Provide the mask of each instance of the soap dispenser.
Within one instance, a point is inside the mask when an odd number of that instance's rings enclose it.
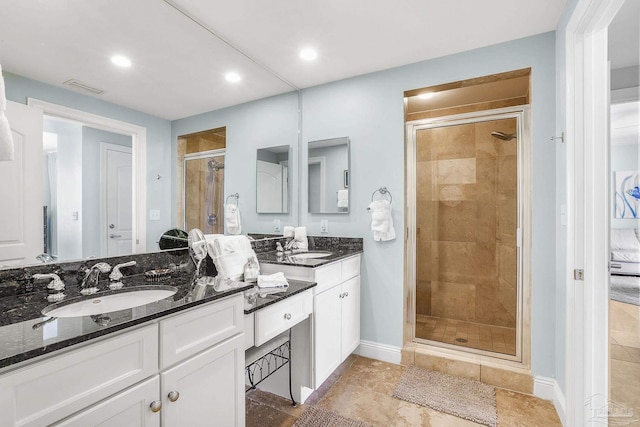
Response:
[[[249,258],[244,268],[244,282],[257,282],[257,278],[259,273],[259,268],[255,259],[253,258]]]

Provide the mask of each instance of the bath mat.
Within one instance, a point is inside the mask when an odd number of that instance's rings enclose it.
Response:
[[[371,427],[369,424],[344,417],[334,412],[311,406],[307,408],[293,425],[293,427]]]
[[[497,422],[496,401],[494,387],[477,381],[409,366],[404,371],[392,395],[393,397],[426,407],[491,427],[495,427]]]
[[[610,278],[610,299],[624,303],[640,305],[640,277],[634,276],[618,276],[612,275]]]

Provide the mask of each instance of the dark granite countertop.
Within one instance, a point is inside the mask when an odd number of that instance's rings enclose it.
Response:
[[[318,249],[309,249],[309,252],[331,252],[331,255],[321,258],[300,258],[296,257],[296,253],[304,253],[301,251],[294,251],[290,254],[278,256],[276,251],[257,253],[258,261],[261,263],[287,265],[313,268],[341,260],[348,257],[363,253],[362,249],[349,248],[331,249],[332,248],[326,249],[316,248]]]
[[[249,314],[297,294],[303,292],[316,286],[315,282],[300,281],[288,279],[289,286],[287,290],[283,292],[269,293],[271,291],[267,289],[259,289],[257,286],[251,289],[244,291],[245,300],[244,313]]]
[[[142,276],[125,277],[122,281],[127,289],[136,286],[143,286],[147,288],[159,285],[176,287],[177,291],[173,296],[145,305],[95,316],[52,318],[41,314],[42,309],[51,304],[46,301],[46,291],[41,291],[26,295],[19,295],[0,298],[0,307],[4,308],[1,316],[0,339],[0,368],[1,368],[115,332],[193,307],[220,299],[253,288],[253,284],[227,281],[227,286],[233,287],[225,290],[216,291],[214,286],[193,282],[191,273],[175,274],[170,279],[157,282],[149,282]],[[100,295],[108,295],[114,291],[104,290],[88,297],[65,298],[65,304],[71,300],[90,299]],[[109,283],[101,283],[102,290]]]

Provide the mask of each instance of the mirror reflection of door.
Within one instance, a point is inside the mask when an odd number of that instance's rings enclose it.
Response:
[[[290,147],[285,145],[276,147],[262,148],[257,150],[256,172],[256,213],[288,213],[288,179],[289,157]]]
[[[132,140],[131,136],[101,130],[87,126],[80,122],[44,116],[43,159],[43,175],[44,193],[41,200],[44,228],[44,252],[55,259],[64,260],[131,254],[133,249],[132,234]]]
[[[308,142],[308,163],[307,167],[308,187],[308,207],[310,213],[349,213],[349,169],[350,163],[349,138],[345,137],[335,138]]]
[[[102,180],[102,190],[106,195],[106,204],[104,208],[106,212],[106,223],[102,224],[102,232],[106,237],[107,248],[106,252],[107,256],[117,256],[130,254],[132,247],[132,189],[131,185],[132,171],[132,148],[105,143],[101,143],[101,160],[105,166],[106,179]]]

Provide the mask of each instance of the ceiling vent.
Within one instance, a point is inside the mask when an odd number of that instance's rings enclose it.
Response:
[[[75,88],[84,90],[96,95],[100,95],[104,93],[105,93],[105,91],[100,89],[95,88],[88,85],[75,79],[71,79],[66,81],[62,84],[70,86]]]

